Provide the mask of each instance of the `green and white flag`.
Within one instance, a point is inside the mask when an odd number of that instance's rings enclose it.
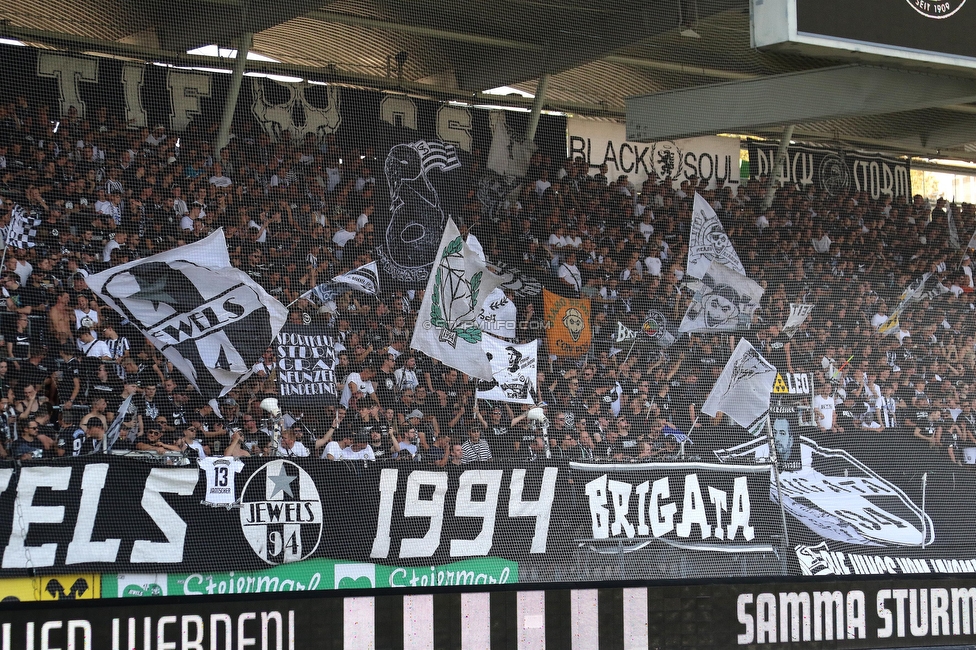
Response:
[[[493,380],[493,372],[482,345],[483,333],[478,320],[489,294],[506,279],[489,271],[484,261],[465,243],[452,219],[448,219],[426,288],[412,339],[411,346],[472,377],[488,381]]]

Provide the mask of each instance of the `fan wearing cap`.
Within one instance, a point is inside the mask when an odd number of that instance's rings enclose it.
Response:
[[[370,440],[369,434],[360,432],[355,434],[351,445],[344,450],[344,460],[359,460],[376,461],[375,453],[369,444]]]
[[[405,423],[405,427],[413,427],[418,433],[418,446],[421,451],[428,450],[430,447],[426,435],[429,431],[430,427],[422,422],[424,415],[419,409],[415,409],[404,416]]]
[[[154,452],[158,454],[162,454],[168,451],[181,451],[180,447],[176,445],[163,442],[163,434],[162,430],[154,426],[150,426],[146,431],[144,437],[137,439],[135,446],[136,450]]]
[[[375,369],[370,359],[367,358],[359,372],[350,372],[345,379],[342,393],[340,399],[340,404],[348,409],[351,402],[363,399],[369,399],[376,403],[379,403],[372,380],[375,374]]]

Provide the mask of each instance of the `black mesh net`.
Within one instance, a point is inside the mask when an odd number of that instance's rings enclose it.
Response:
[[[644,144],[625,142],[622,124],[557,113],[504,110],[419,92],[415,80],[438,74],[434,59],[403,56],[330,63],[333,79],[244,76],[238,89],[229,73],[4,45],[0,85],[0,190],[4,228],[0,452],[0,572],[17,598],[208,594],[556,582],[976,571],[971,549],[972,512],[970,463],[976,463],[976,340],[969,238],[976,226],[973,207],[914,197],[907,158],[805,144],[790,145],[774,196],[765,180],[777,169],[778,142],[750,141],[741,171],[739,138],[713,136]],[[385,92],[354,83],[369,71],[386,80]],[[564,76],[549,88],[556,100],[571,104]],[[276,56],[274,30],[263,33],[263,52]],[[676,53],[687,45],[658,39]],[[719,29],[702,16],[699,31]]]

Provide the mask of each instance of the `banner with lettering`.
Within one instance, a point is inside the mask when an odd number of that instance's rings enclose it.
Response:
[[[598,172],[602,163],[608,166],[607,177],[612,181],[624,174],[639,187],[653,171],[661,181],[670,179],[675,188],[690,178],[705,179],[709,190],[721,185],[737,187],[740,181],[739,160],[739,139],[730,137],[709,136],[651,143],[626,142],[626,126],[621,123],[589,120],[580,118],[569,118],[567,122],[567,157],[583,157],[589,165],[591,175]]]
[[[586,530],[588,539],[581,540],[595,550],[600,550],[637,548],[654,540],[662,540],[672,547],[728,553],[745,552],[773,552],[778,518],[770,504],[755,499],[767,491],[771,472],[769,466],[753,465],[726,466],[704,463],[641,463],[593,464],[571,463],[578,502],[587,504],[590,527]]]
[[[770,471],[767,436],[708,453],[709,437],[699,433],[694,447],[699,458],[656,460],[607,431],[598,453],[610,463],[574,462],[571,448],[558,447],[551,460],[526,463],[499,461],[440,467],[415,461],[328,462],[315,458],[244,458],[240,467],[214,463],[205,471],[174,457],[154,463],[112,454],[0,466],[0,580],[32,578],[55,599],[150,595],[202,595],[324,589],[489,584],[616,579],[649,579],[917,573],[976,573],[976,556],[970,542],[974,505],[939,495],[973,492],[976,476],[935,470],[907,475],[886,473],[864,465],[853,452],[831,447],[805,435],[793,416],[777,412],[773,417],[774,440],[781,459],[779,486]],[[229,499],[216,504],[205,499],[212,485],[230,488]],[[10,596],[27,600],[22,583],[8,584]]]
[[[274,341],[277,360],[277,378],[282,404],[287,408],[306,408],[313,405],[320,407],[334,403],[338,400],[336,369],[338,362],[333,339],[322,329],[309,325],[285,325]]]
[[[875,153],[842,150],[800,145],[789,145],[787,152],[785,170],[781,168],[779,180],[781,185],[812,186],[833,196],[845,191],[867,192],[874,200],[886,196],[912,198],[910,167],[908,159]],[[779,143],[750,141],[747,143],[751,178],[768,177],[772,172]]]
[[[316,147],[318,175],[327,192],[336,191],[344,173],[358,175],[374,186],[375,211],[371,220],[377,237],[373,256],[386,279],[421,289],[427,277],[447,215],[463,215],[476,152],[488,152],[497,136],[510,145],[513,135],[526,132],[528,114],[494,111],[394,94],[367,91],[318,82],[251,76],[241,86],[234,130],[238,142],[251,141],[260,133],[274,141],[289,138],[294,142],[312,138],[319,145],[332,136],[347,151],[355,147],[359,159],[341,161],[342,153],[324,146]],[[35,104],[51,106],[51,119],[67,116],[73,108],[81,119],[92,119],[103,110],[106,123],[116,120],[138,134],[136,129],[162,127],[173,136],[220,121],[231,75],[99,58],[22,47],[0,46],[4,64],[0,72],[0,82],[10,97],[29,96]],[[565,116],[542,115],[534,140],[536,151],[556,161],[565,155]],[[65,128],[79,130],[65,119]],[[181,157],[175,165],[189,165]]]
[[[325,594],[297,579],[284,578],[285,589],[255,591],[252,576],[187,574],[189,592],[208,594],[202,598],[102,601],[86,599],[67,603],[5,603],[4,648],[149,648],[154,638],[156,648],[260,648],[264,650],[343,650],[411,647],[414,640],[445,640],[444,647],[511,648],[685,648],[689,650],[726,650],[734,647],[851,650],[867,648],[972,647],[976,639],[976,589],[970,576],[896,576],[868,581],[847,577],[813,581],[685,581],[679,584],[631,583],[627,586],[560,585],[547,588],[492,589],[493,567],[432,566],[406,573],[410,588],[429,588],[432,583],[448,584],[425,606],[417,606],[417,595],[387,591],[382,598],[372,598],[370,571],[358,578],[342,577],[343,591]],[[124,577],[107,576],[106,591],[125,583],[126,596],[138,595],[140,587]],[[446,579],[459,573],[479,581],[456,588]],[[462,646],[460,639],[476,640],[476,644]],[[319,591],[282,595],[275,592]],[[319,577],[332,577],[324,568]]]

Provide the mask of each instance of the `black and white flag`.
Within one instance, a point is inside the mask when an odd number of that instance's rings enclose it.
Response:
[[[492,111],[489,116],[489,122],[491,126],[492,138],[486,165],[488,169],[503,177],[509,178],[513,177],[520,178],[526,175],[531,157],[538,147],[533,141],[523,137],[506,123],[506,111]]]
[[[43,219],[34,215],[20,205],[16,205],[11,212],[11,219],[5,237],[5,244],[8,246],[13,246],[17,248],[30,248],[34,247],[37,234],[37,228]]]
[[[340,285],[331,280],[319,284],[299,296],[321,306],[327,306],[331,304],[332,309],[335,310],[335,301],[339,296],[352,290],[348,285]]]
[[[716,261],[742,275],[746,275],[744,268],[715,211],[702,196],[695,194],[688,253],[687,274],[695,278],[702,278],[710,262]]]
[[[939,277],[928,271],[920,278],[916,280],[899,296],[900,300],[899,306],[905,306],[925,300],[934,298],[949,292],[950,291],[941,281]]]
[[[792,339],[802,324],[806,321],[813,309],[815,305],[807,303],[790,303],[790,313],[783,327],[782,333]]]
[[[87,284],[95,294],[138,328],[206,399],[211,400],[224,394],[247,377],[286,321],[287,309],[247,275],[231,265],[223,232],[219,230],[203,240],[146,258],[118,266],[88,277]]]
[[[679,332],[724,331],[749,329],[753,313],[758,307],[764,291],[762,287],[745,276],[713,260],[696,284],[694,296],[679,327]]]
[[[740,338],[737,346],[711,391],[702,407],[702,412],[713,417],[720,411],[730,417],[741,426],[748,429],[758,420],[764,417],[769,409],[770,399],[777,373],[775,367],[770,363],[744,338]]]
[[[532,394],[537,391],[537,353],[538,341],[534,340],[526,344],[518,345],[507,342],[485,333],[482,339],[482,345],[491,365],[493,373],[493,381],[478,384],[476,398],[527,404],[535,404]]]
[[[332,280],[333,282],[346,285],[358,291],[372,295],[377,295],[380,291],[378,264],[374,261],[357,268],[336,276]]]
[[[623,343],[629,343],[635,341],[637,337],[637,332],[627,327],[622,323],[618,322],[618,327],[614,342],[618,344]]]
[[[131,394],[125,398],[120,406],[114,419],[111,424],[105,431],[103,441],[95,445],[95,453],[107,453],[119,439],[124,424],[127,419],[132,401],[133,395]]]
[[[457,151],[453,145],[438,141],[419,140],[414,142],[397,144],[390,148],[384,163],[384,171],[389,193],[389,220],[375,252],[378,261],[384,272],[400,282],[416,285],[427,280],[434,262],[442,234],[451,212],[451,195],[460,191],[460,173],[453,175],[448,173],[461,167]]]

